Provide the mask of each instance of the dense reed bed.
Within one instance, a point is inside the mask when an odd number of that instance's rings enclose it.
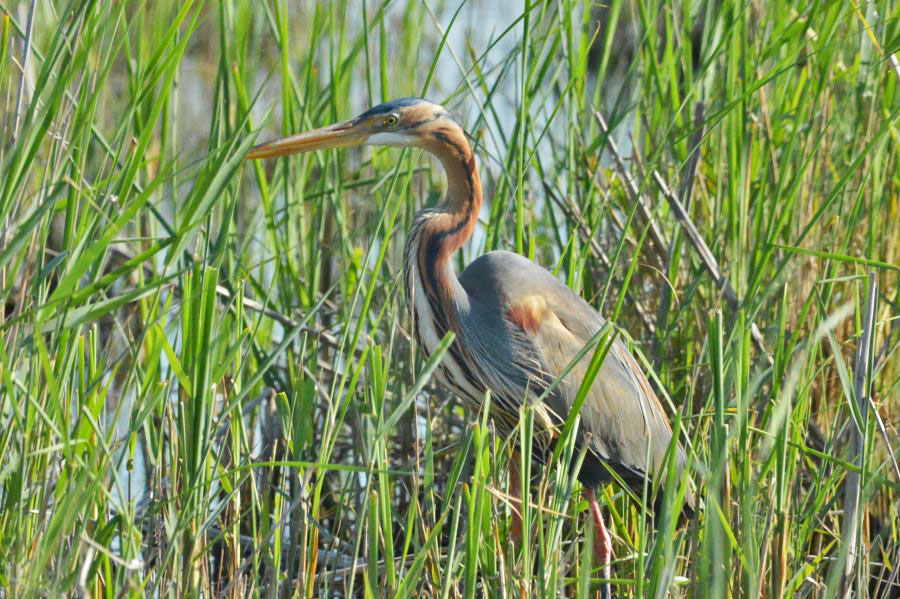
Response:
[[[691,456],[690,480],[706,507],[687,527],[656,519],[612,485],[601,496],[613,532],[617,597],[900,597],[900,473],[893,450],[900,446],[900,65],[900,6],[894,2],[576,1],[495,3],[246,0],[106,1],[0,0],[0,559],[0,596],[182,597],[590,597],[598,590],[586,506],[567,460],[577,449],[563,442],[558,463],[534,470],[530,499],[521,506],[507,492],[513,446],[531,435],[530,410],[523,411],[518,438],[499,438],[485,415],[465,412],[412,349],[400,275],[405,231],[418,208],[436,203],[446,185],[440,166],[418,151],[356,149],[244,164],[243,155],[257,141],[348,118],[383,100],[413,94],[446,104],[475,138],[487,201],[476,236],[457,257],[460,268],[482,252],[503,247],[523,253],[552,270],[611,320],[640,358]],[[524,543],[509,535],[513,509],[525,515]]]

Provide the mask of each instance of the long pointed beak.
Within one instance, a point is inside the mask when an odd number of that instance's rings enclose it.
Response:
[[[365,141],[368,136],[367,132],[353,121],[348,121],[329,126],[312,130],[291,136],[258,145],[251,149],[244,159],[258,159],[276,157],[303,152],[360,145]]]

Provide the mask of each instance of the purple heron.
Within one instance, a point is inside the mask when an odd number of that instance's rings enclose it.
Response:
[[[482,203],[482,187],[475,159],[462,126],[441,106],[419,98],[405,98],[378,105],[351,120],[258,145],[246,157],[256,159],[363,144],[421,148],[438,158],[447,174],[447,194],[441,205],[417,212],[406,242],[404,257],[405,290],[418,345],[428,357],[449,330],[456,336],[436,372],[437,379],[471,408],[479,409],[487,391],[491,391],[491,415],[500,434],[514,435],[523,403],[545,396],[541,402],[533,401],[536,427],[541,426],[545,434],[534,434],[535,438],[550,439],[566,419],[591,358],[589,351],[549,393],[544,393],[606,322],[590,305],[542,267],[519,255],[505,251],[492,251],[474,260],[458,278],[450,258],[473,233]],[[595,541],[596,556],[608,578],[612,544],[593,490],[616,477],[640,491],[645,479],[660,476],[673,435],[668,419],[648,380],[624,343],[617,338],[613,343],[581,408],[577,443],[588,447],[579,472],[598,532]],[[680,475],[685,467],[684,448],[676,444],[675,463]],[[685,513],[691,513],[695,501],[689,489],[685,498]],[[535,449],[535,456],[546,455],[547,442]]]

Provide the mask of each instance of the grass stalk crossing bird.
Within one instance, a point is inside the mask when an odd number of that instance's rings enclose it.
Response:
[[[500,433],[513,434],[523,402],[534,402],[536,428],[541,425],[545,434],[534,437],[546,439],[565,422],[590,361],[590,353],[578,362],[555,388],[546,391],[606,322],[589,304],[544,269],[524,257],[505,251],[492,251],[474,260],[458,278],[450,259],[454,253],[473,233],[482,203],[482,187],[475,159],[462,126],[441,106],[419,98],[404,98],[376,106],[351,120],[256,146],[247,156],[248,160],[364,144],[421,148],[437,157],[447,174],[447,194],[439,206],[418,211],[406,241],[404,257],[405,290],[417,341],[427,357],[450,330],[456,337],[436,372],[437,379],[473,409],[478,409],[488,390],[491,394],[491,415]],[[613,478],[610,471],[639,491],[646,478],[660,476],[672,438],[670,423],[644,374],[624,343],[615,339],[581,408],[576,441],[588,449],[578,477],[585,487],[597,531],[595,546],[597,560],[608,578],[612,546],[593,490]],[[685,467],[685,452],[677,443],[675,461],[680,475]],[[694,499],[688,489],[685,501],[686,512],[693,508]],[[546,442],[534,454],[547,455]]]

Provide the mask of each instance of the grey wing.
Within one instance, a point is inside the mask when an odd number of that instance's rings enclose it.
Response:
[[[588,304],[544,269],[519,255],[506,252],[490,252],[472,263],[459,279],[471,299],[470,318],[463,320],[475,326],[463,326],[464,342],[474,341],[479,347],[477,352],[489,357],[494,377],[503,382],[484,381],[496,396],[500,388],[504,403],[520,403],[527,398],[535,398],[562,372],[605,323],[604,319]],[[578,437],[588,443],[593,455],[622,472],[641,477],[646,474],[653,476],[662,464],[672,437],[671,429],[662,407],[639,366],[623,342],[617,339],[611,348],[581,409],[581,427]],[[551,426],[565,421],[593,354],[589,350],[546,400],[545,424]],[[679,447],[679,469],[684,468],[684,456]],[[647,464],[648,444],[652,463]]]

